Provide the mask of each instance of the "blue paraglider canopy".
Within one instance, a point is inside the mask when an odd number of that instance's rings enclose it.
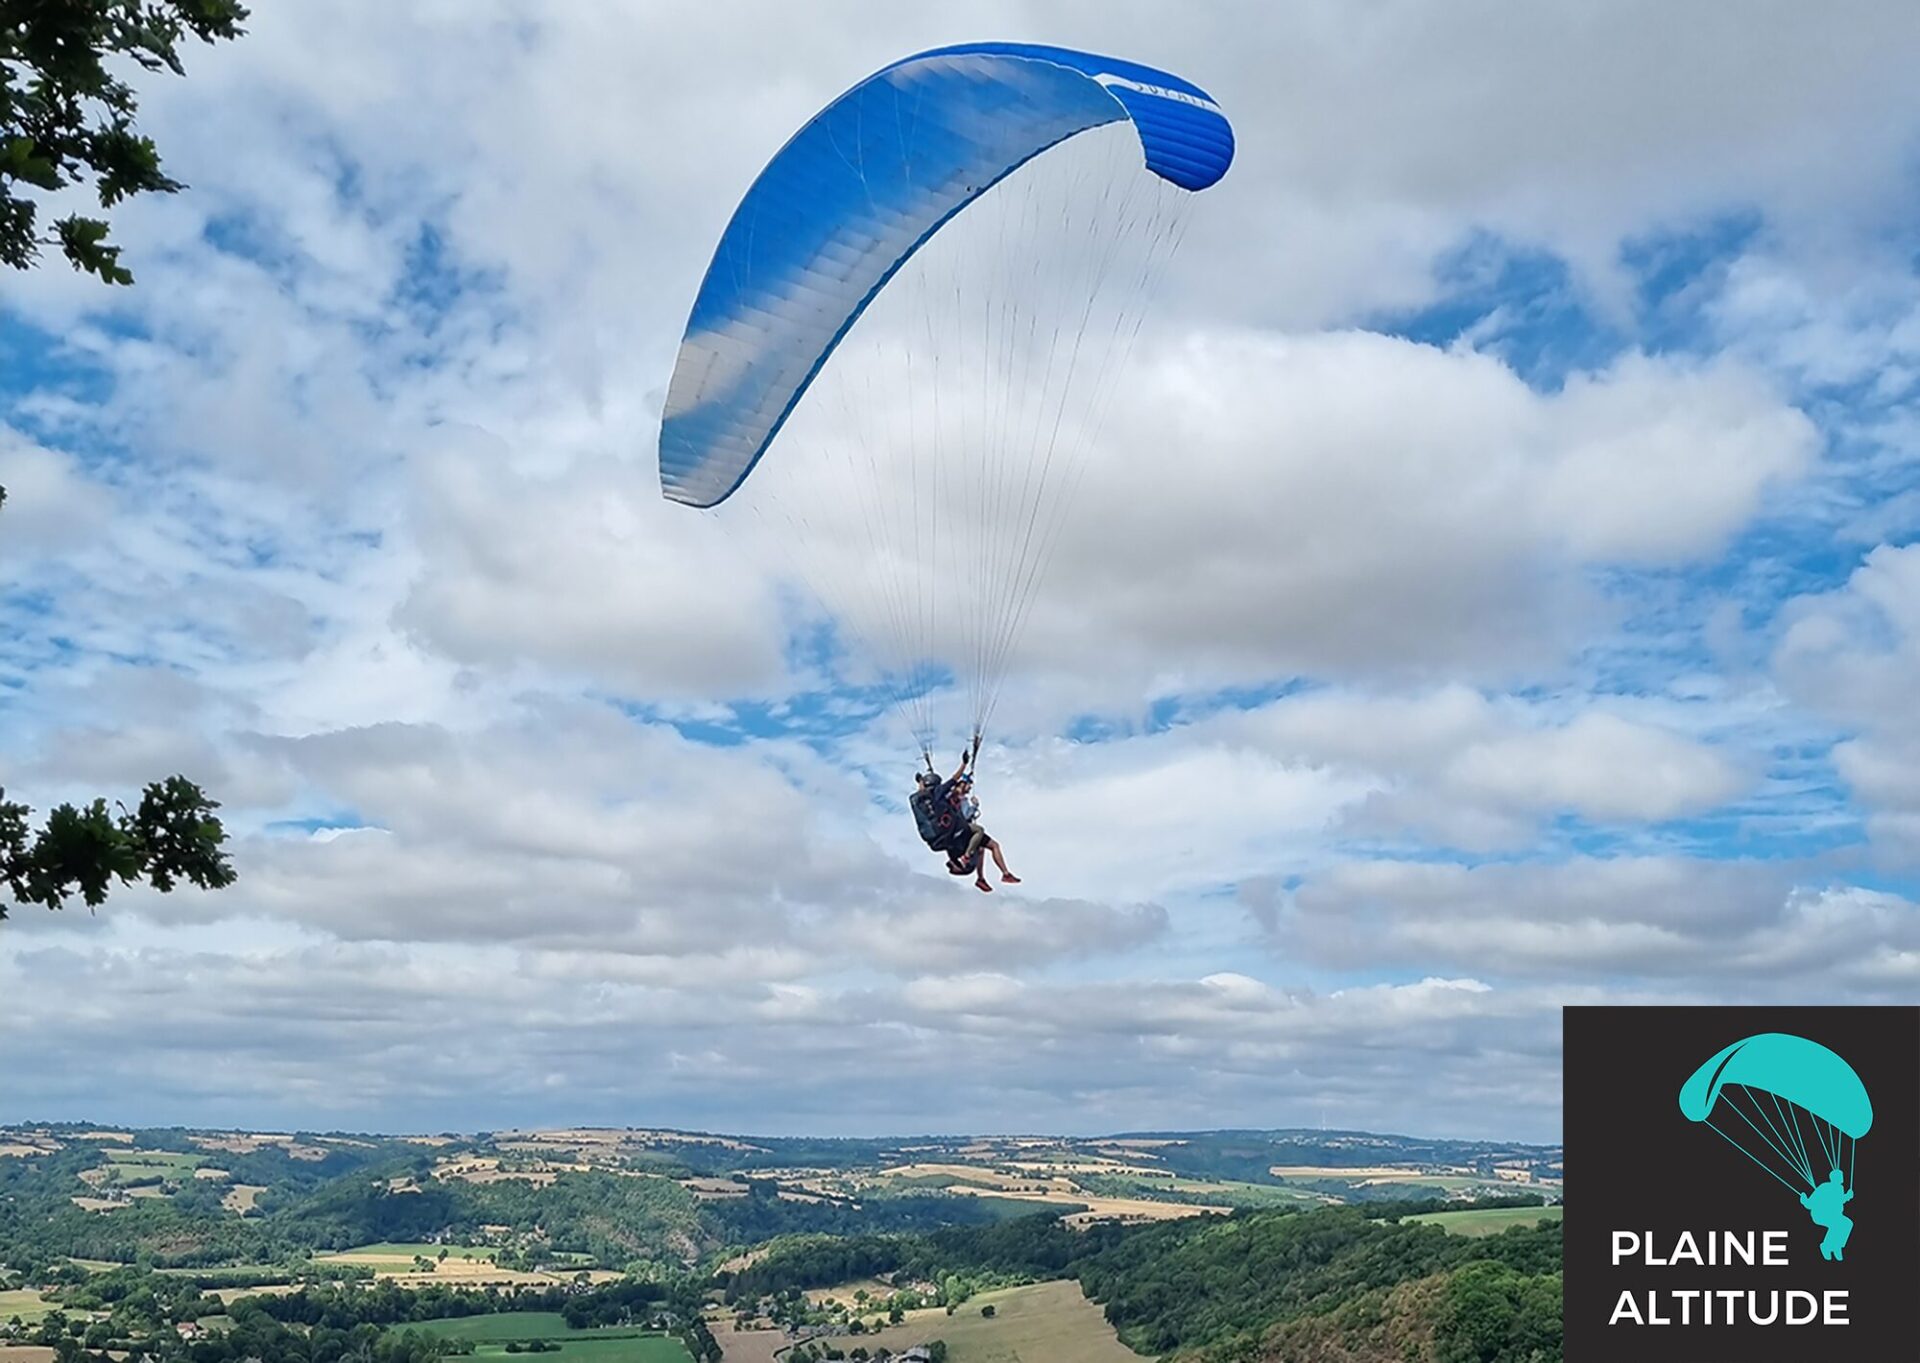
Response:
[[[906,259],[949,219],[1022,164],[1077,133],[1126,119],[1137,130],[1147,170],[1186,190],[1199,191],[1217,182],[1231,163],[1234,139],[1226,118],[1202,89],[1166,71],[1088,53],[1035,45],[988,43],[940,48],[898,61],[857,84],[801,128],[760,174],[732,216],[696,299],[670,383],[660,438],[660,477],[668,499],[708,507],[732,494],[766,450],[814,376],[867,304]]]
[[[1232,127],[1205,89],[1162,69],[1081,51],[1029,44],[977,43],[927,51],[890,64],[847,90],[799,128],[758,175],[731,215],[696,295],[667,389],[658,440],[663,495],[690,508],[721,507],[756,540],[792,530],[785,556],[833,614],[831,634],[863,641],[872,653],[849,669],[878,675],[926,753],[935,745],[934,694],[965,689],[971,741],[983,733],[1055,547],[1160,270],[1179,242],[1185,205],[1224,176],[1235,154]]]

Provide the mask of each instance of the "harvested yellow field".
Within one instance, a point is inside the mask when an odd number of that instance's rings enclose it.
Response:
[[[199,1167],[192,1172],[196,1180],[222,1182],[230,1180],[232,1176],[229,1170],[207,1167]]]
[[[967,1164],[920,1163],[892,1167],[881,1171],[884,1178],[916,1179],[943,1178],[988,1185],[1000,1189],[1039,1192],[1063,1187],[1070,1190],[1071,1185],[1064,1179],[1039,1179],[1008,1174],[982,1166]]]
[[[1098,1307],[1085,1299],[1076,1283],[1061,1280],[989,1293],[968,1301],[949,1317],[940,1309],[910,1313],[905,1324],[866,1335],[833,1340],[844,1351],[860,1345],[872,1352],[883,1347],[895,1353],[939,1338],[947,1343],[949,1363],[1142,1363],[1142,1358],[1122,1344]],[[995,1306],[995,1318],[983,1318],[979,1311],[986,1304]],[[737,1357],[759,1363],[753,1354],[742,1353]],[[733,1363],[737,1355],[726,1353],[726,1363]]]
[[[441,1147],[455,1143],[455,1138],[444,1136],[406,1136],[399,1139],[407,1143],[431,1147]]]
[[[230,1132],[189,1136],[189,1142],[205,1150],[236,1154],[253,1154],[266,1147],[291,1145],[295,1139],[288,1134]]]
[[[579,1128],[538,1131],[512,1131],[496,1133],[496,1144],[502,1149],[523,1149],[536,1150],[545,1148],[584,1149],[592,1147],[613,1151],[625,1148],[644,1148],[681,1145],[709,1146],[748,1153],[764,1153],[764,1149],[731,1137],[698,1135],[646,1129],[628,1130]]]
[[[421,1272],[412,1269],[410,1259],[405,1269],[375,1266],[376,1277],[404,1288],[421,1288],[437,1284],[462,1288],[531,1286],[540,1287],[563,1285],[572,1281],[575,1276],[574,1272],[530,1272],[502,1269],[489,1262],[450,1259],[440,1263],[435,1271]],[[588,1280],[596,1284],[620,1279],[621,1274],[605,1270],[589,1270]]]
[[[771,1252],[771,1247],[764,1246],[733,1257],[722,1263],[717,1271],[731,1273],[741,1271],[759,1261]]]
[[[1085,1197],[1078,1199],[1088,1205],[1088,1211],[1068,1214],[1064,1219],[1069,1226],[1080,1227],[1103,1221],[1137,1222],[1185,1219],[1205,1215],[1229,1215],[1232,1209],[1227,1206],[1173,1203],[1141,1199]]]
[[[292,1158],[308,1161],[325,1160],[331,1152],[323,1145],[301,1143],[294,1135],[286,1133],[262,1133],[227,1132],[189,1136],[189,1142],[205,1150],[236,1154],[252,1154],[268,1147],[280,1147]],[[339,1140],[339,1144],[361,1144],[357,1142]]]
[[[527,1182],[537,1187],[550,1186],[562,1171],[590,1172],[593,1166],[582,1163],[550,1163],[546,1161],[535,1161],[525,1168],[516,1167],[504,1168],[499,1157],[474,1157],[442,1161],[433,1168],[433,1177],[444,1180],[461,1181],[482,1185],[514,1180]]]
[[[259,1195],[266,1190],[263,1185],[232,1185],[222,1199],[223,1207],[240,1215],[244,1215],[252,1211]]]
[[[0,1344],[0,1363],[57,1363],[58,1354],[54,1349],[41,1346]]]
[[[93,1132],[79,1133],[79,1139],[94,1141],[111,1142],[132,1145],[134,1141],[134,1136],[128,1132]]]
[[[673,1145],[708,1145],[744,1153],[764,1153],[766,1149],[731,1137],[695,1135],[663,1131],[644,1130],[628,1133],[632,1139],[651,1143]]]
[[[438,1258],[441,1247],[423,1245],[417,1249],[436,1266],[422,1272],[415,1261],[414,1247],[372,1247],[366,1250],[314,1255],[315,1263],[350,1264],[373,1268],[376,1277],[410,1288],[438,1284],[465,1288],[489,1286],[552,1286],[572,1281],[578,1270],[562,1270],[530,1272],[500,1268],[488,1257],[493,1251],[455,1248],[443,1259]],[[590,1270],[589,1277],[593,1282],[610,1281],[622,1275],[605,1270]]]
[[[435,1283],[456,1284],[463,1287],[492,1285],[551,1284],[560,1280],[550,1275],[497,1268],[491,1261],[450,1259],[439,1262],[433,1271],[418,1271],[410,1256],[325,1256],[323,1261],[364,1265],[373,1268],[378,1278],[389,1279],[403,1286],[423,1286]]]
[[[490,1257],[470,1257],[478,1255],[491,1255],[492,1251],[462,1251],[442,1259],[437,1258],[442,1247],[422,1245],[416,1253],[409,1249],[382,1249],[315,1254],[315,1262],[366,1266],[377,1270],[390,1269],[414,1271],[417,1256],[434,1260],[438,1266],[433,1276],[450,1277],[458,1275],[467,1270],[491,1271],[494,1263]]]
[[[678,1182],[699,1200],[717,1200],[747,1197],[751,1190],[748,1186],[729,1179],[701,1178],[690,1178]]]
[[[1360,1166],[1338,1167],[1304,1166],[1272,1166],[1268,1173],[1279,1178],[1354,1180],[1396,1181],[1433,1176],[1419,1169],[1406,1166]]]
[[[304,1290],[304,1284],[292,1283],[216,1289],[211,1294],[218,1298],[223,1305],[230,1305],[243,1297],[258,1296],[275,1296],[292,1294]]]
[[[104,1213],[116,1210],[129,1204],[125,1202],[81,1196],[75,1196],[69,1199],[75,1205],[85,1210]]]
[[[829,1300],[852,1306],[858,1294],[863,1291],[876,1303],[883,1302],[894,1293],[894,1288],[876,1279],[869,1278],[851,1281],[828,1288],[806,1290],[804,1296],[817,1307]]]
[[[721,1347],[723,1363],[778,1363],[780,1353],[793,1343],[782,1329],[739,1330],[729,1319],[710,1321],[709,1328],[715,1340]],[[7,1363],[5,1356],[0,1354],[0,1363]]]
[[[405,1287],[421,1287],[437,1283],[453,1283],[463,1287],[533,1285],[551,1285],[561,1280],[547,1274],[501,1269],[491,1263],[472,1261],[449,1261],[432,1272],[378,1270],[377,1276]]]
[[[13,1157],[26,1158],[57,1151],[60,1147],[51,1143],[46,1146],[8,1141],[0,1144],[0,1158]]]
[[[1157,1178],[1172,1178],[1172,1170],[1126,1163],[1116,1160],[1079,1160],[1054,1162],[1042,1161],[1011,1161],[1010,1167],[1024,1171],[1053,1173],[1062,1175],[1083,1174],[1127,1176]]]
[[[1065,1205],[1085,1207],[1086,1211],[1077,1211],[1064,1217],[1068,1225],[1082,1226],[1098,1221],[1138,1221],[1183,1219],[1206,1214],[1227,1215],[1232,1209],[1224,1206],[1163,1202],[1144,1199],[1102,1197],[1079,1192],[1050,1191],[1035,1193],[1007,1190],[970,1188],[956,1185],[947,1190],[957,1195],[990,1196],[1045,1205]]]
[[[1141,1198],[1099,1196],[1088,1192],[1059,1172],[1044,1178],[1034,1174],[1012,1174],[968,1164],[926,1163],[890,1167],[881,1174],[882,1179],[949,1180],[943,1190],[954,1195],[990,1196],[1045,1205],[1076,1207],[1065,1219],[1067,1224],[1080,1227],[1099,1221],[1131,1222],[1180,1219],[1206,1214],[1226,1214],[1230,1209],[1223,1206],[1173,1203]],[[1055,1171],[1061,1167],[1025,1162],[1022,1166]],[[1113,1172],[1104,1167],[1096,1172]]]

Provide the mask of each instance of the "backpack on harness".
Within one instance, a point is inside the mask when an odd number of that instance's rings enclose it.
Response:
[[[966,829],[950,801],[937,798],[944,786],[929,786],[917,790],[909,800],[919,834],[928,847],[936,851],[953,851],[965,847],[963,840],[956,849],[953,842],[957,835],[963,835]]]

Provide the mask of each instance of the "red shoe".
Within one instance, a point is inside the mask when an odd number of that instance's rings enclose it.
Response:
[[[1019,877],[1009,872],[1004,872],[1001,877],[1003,883],[1012,884],[1017,884],[1022,883]]]
[[[984,878],[980,878],[975,881],[976,888],[983,892],[991,893],[993,888]]]

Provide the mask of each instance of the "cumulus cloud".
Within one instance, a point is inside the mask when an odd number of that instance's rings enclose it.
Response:
[[[1213,744],[1258,753],[1293,770],[1309,769],[1345,798],[1327,807],[1333,830],[1350,836],[1423,840],[1481,852],[1531,846],[1545,821],[1569,813],[1593,823],[1639,824],[1707,812],[1745,790],[1751,779],[1739,762],[1652,705],[1591,706],[1579,699],[1522,701],[1450,686],[1408,693],[1324,690],[1299,693],[1253,709],[1229,711],[1192,725],[1192,735]]]
[[[1766,864],[1704,862],[1671,857],[1625,857],[1516,865],[1458,866],[1379,861],[1342,863],[1308,879],[1289,896],[1255,892],[1248,905],[1276,948],[1344,967],[1389,961],[1435,963],[1525,979],[1630,977],[1687,982],[1723,995],[1745,985],[1825,997],[1896,998],[1913,987],[1920,921],[1912,901],[1841,884],[1821,889],[1798,884],[1795,868]]]
[[[576,464],[562,479],[517,477],[498,441],[480,440],[456,454],[422,462],[412,520],[424,568],[397,612],[397,623],[433,649],[462,663],[510,669],[527,664],[579,675],[599,685],[650,698],[727,696],[778,690],[783,678],[784,623],[772,592],[752,561],[717,523],[668,504],[626,464]]]
[[[73,456],[41,445],[0,424],[0,487],[7,489],[7,545],[12,555],[34,554],[36,558],[55,547],[67,547],[94,540],[111,517],[112,500],[106,489],[88,481]]]
[[[1896,873],[1920,860],[1920,742],[1910,698],[1920,651],[1908,398],[1916,354],[1911,256],[1896,232],[1920,108],[1910,5],[1673,14],[1669,5],[1395,5],[1361,22],[1342,4],[1212,6],[1181,21],[1075,0],[971,8],[976,33],[1070,42],[1164,63],[1212,88],[1242,129],[1237,167],[1202,203],[1123,381],[996,718],[981,794],[1026,886],[983,897],[940,874],[900,808],[910,749],[857,656],[819,643],[825,618],[723,526],[658,501],[650,455],[674,347],[713,241],[744,187],[795,125],[867,69],[955,37],[946,14],[856,0],[739,15],[708,5],[627,14],[354,4],[256,13],[245,41],[193,54],[189,79],[143,86],[143,120],[191,191],[116,211],[139,288],[107,294],[57,268],[9,281],[31,362],[0,375],[0,780],[43,807],[185,770],[225,800],[243,880],[221,895],[125,893],[104,916],[17,914],[0,931],[0,994],[32,1027],[0,1030],[9,1100],[86,1117],[433,1126],[584,1119],[825,1130],[1313,1123],[1551,1138],[1557,1119],[1556,1009],[1563,1001],[1911,998],[1919,954],[1910,887],[1866,889],[1819,847],[1856,817]],[[1540,299],[1498,298],[1440,345],[1361,329],[1486,286],[1458,276],[1465,247],[1550,261],[1584,362],[1542,379],[1515,347]],[[1826,544],[1779,544],[1785,506],[1873,546],[1845,585],[1823,580]],[[1646,258],[1729,246],[1646,322]],[[814,536],[856,581],[873,553],[828,506]],[[882,385],[869,418],[898,425],[905,394]]]
[[[1920,726],[1920,711],[1914,704],[1915,679],[1920,676],[1920,546],[1882,546],[1870,552],[1841,589],[1793,603],[1773,663],[1784,685],[1801,701],[1830,716],[1851,735],[1834,748],[1834,765],[1868,811],[1867,827],[1878,851],[1907,866],[1920,862]]]
[[[516,971],[502,954],[367,946],[294,947],[246,954],[135,950],[35,950],[0,964],[10,994],[36,1011],[67,995],[90,999],[30,1047],[0,1040],[11,1073],[49,1101],[119,1103],[121,1113],[191,1112],[194,1121],[258,1120],[262,1110],[325,1126],[394,1119],[490,1127],[564,1110],[585,1121],[672,1110],[690,1124],[753,1130],[1094,1130],[1189,1123],[1202,1107],[1222,1125],[1269,1121],[1275,1112],[1380,1127],[1409,1115],[1402,1087],[1439,1073],[1455,1085],[1421,1120],[1491,1136],[1551,1132],[1555,1058],[1539,998],[1502,999],[1474,982],[1437,979],[1321,995],[1284,993],[1238,975],[1142,982],[1124,999],[1106,984],[1050,985],[1003,975],[927,975],[891,988],[738,984],[721,975],[674,981],[625,979],[617,967],[585,975]],[[130,1054],[120,1020],[136,1009],[159,1061]],[[84,1083],[74,1082],[77,1059],[98,1053]]]
[[[1608,613],[1581,570],[1610,562],[1678,562],[1712,553],[1751,512],[1766,484],[1804,469],[1815,445],[1807,420],[1739,372],[1686,373],[1636,359],[1554,396],[1532,392],[1498,361],[1356,332],[1299,340],[1244,335],[1201,339],[1147,367],[1137,404],[1124,404],[1115,425],[1132,436],[1116,476],[1090,479],[1086,523],[1099,529],[1064,546],[1051,593],[1036,627],[1040,653],[1066,639],[1086,651],[1134,648],[1205,677],[1209,663],[1270,676],[1432,671],[1495,678],[1552,666]]]
[[[1010,669],[1028,722],[1046,722],[1038,704],[1098,709],[1139,695],[1261,683],[1276,677],[1450,676],[1500,683],[1566,668],[1577,649],[1618,615],[1594,580],[1601,568],[1683,566],[1712,559],[1764,501],[1809,471],[1820,444],[1811,422],[1749,369],[1631,356],[1552,395],[1533,390],[1497,358],[1362,332],[1300,337],[1210,329],[1137,355],[1098,437],[1069,431],[1054,443],[1083,452],[1070,498],[1060,492],[1051,442],[1024,468],[1018,450],[978,472],[1002,493],[975,493],[950,464],[1006,406],[961,369],[935,413],[912,414],[911,364],[892,346],[840,425],[824,415],[753,476],[784,481],[771,516],[742,523],[739,536],[772,540],[881,656],[927,646],[965,672],[975,626],[951,600],[928,622],[924,599],[906,600],[885,555],[902,555],[957,592],[979,558],[1023,583],[1022,564],[1045,563]],[[1045,528],[1059,515],[1057,548],[1043,561],[1021,532],[1030,501]],[[843,439],[865,454],[842,468],[825,451]],[[927,487],[942,501],[937,519],[926,511]],[[1070,402],[1067,422],[1094,417]]]

